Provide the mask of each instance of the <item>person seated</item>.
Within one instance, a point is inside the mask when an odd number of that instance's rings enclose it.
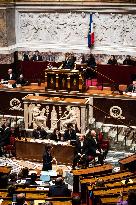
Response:
[[[81,134],[77,140],[76,139],[75,150],[75,154],[73,162],[73,170],[76,166],[78,167],[80,165],[87,167],[88,165],[88,142],[85,137],[85,136]]]
[[[46,61],[51,62],[55,62],[55,57],[51,51],[50,50],[47,54],[46,59]]]
[[[95,68],[96,64],[95,58],[93,54],[90,54],[90,55],[86,62],[88,67]]]
[[[133,84],[130,84],[127,88],[125,92],[131,92],[136,93],[136,80],[135,80],[131,83]]]
[[[27,179],[25,184],[26,186],[33,185],[37,185],[36,181],[37,177],[37,174],[36,173],[32,173],[30,177],[30,179]]]
[[[37,129],[34,129],[32,133],[32,137],[36,139],[41,139],[39,138],[43,139],[46,139],[47,135],[47,133],[44,129],[39,126],[38,125]]]
[[[64,132],[64,141],[72,140],[76,140],[76,132],[73,128],[73,126],[70,122],[67,126],[67,128]]]
[[[10,185],[8,188],[8,195],[7,196],[9,197],[13,197],[13,194],[17,193],[16,192],[16,186],[14,185]]]
[[[20,178],[23,179],[27,178],[29,173],[29,171],[28,167],[25,167],[21,170],[20,174]]]
[[[49,192],[48,196],[51,197],[69,197],[71,196],[71,192],[68,188],[66,184],[64,182],[62,178],[63,177],[58,177],[55,181],[55,185],[50,186],[49,188]]]
[[[9,176],[9,180],[8,184],[11,185],[12,185],[16,184],[17,176],[17,174],[13,172],[13,174],[12,172]]]
[[[25,61],[29,61],[30,59],[29,60],[29,56],[28,52],[24,52],[23,57],[23,59],[21,60]]]
[[[51,140],[57,141],[61,141],[61,134],[59,130],[57,129],[59,128],[55,128],[53,132],[50,137]]]
[[[5,81],[12,80],[16,80],[16,77],[15,72],[14,74],[12,69],[8,69],[8,73],[5,79],[3,80]]]
[[[117,65],[118,64],[116,59],[114,55],[111,55],[110,59],[109,59],[107,64],[113,65]]]
[[[16,201],[16,205],[27,205],[26,198],[24,193],[19,193],[21,194],[17,194]]]
[[[8,187],[8,177],[5,173],[4,175],[0,175],[0,189],[7,189]]]
[[[134,61],[132,60],[130,55],[127,55],[124,61],[123,60],[123,65],[132,65],[130,66],[134,65]]]
[[[34,55],[33,55],[31,60],[34,61],[42,61],[43,60],[41,55],[40,54],[38,50],[36,50]]]
[[[28,85],[28,81],[25,80],[23,74],[20,74],[18,79],[16,80],[16,84],[23,86]]]
[[[96,135],[97,135],[95,130],[91,130],[87,135],[88,145],[88,155],[89,155],[93,157],[98,157],[98,162],[102,165],[103,165],[103,161],[104,157],[103,154],[103,150],[100,149],[99,143]]]
[[[123,193],[122,195],[119,200],[120,201],[116,204],[119,205],[136,205],[136,190],[134,189],[132,189],[128,191],[128,196],[127,200],[124,201],[123,198]]]
[[[76,195],[72,197],[72,205],[81,205],[81,197],[78,195]]]

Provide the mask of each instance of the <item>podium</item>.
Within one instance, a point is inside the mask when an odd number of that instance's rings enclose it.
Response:
[[[64,91],[68,92],[73,91],[77,91],[81,92],[85,91],[85,81],[83,75],[81,74],[83,73],[78,70],[60,69],[47,69],[49,70],[45,70],[45,79],[46,85],[45,90],[54,90],[59,92],[60,91]]]

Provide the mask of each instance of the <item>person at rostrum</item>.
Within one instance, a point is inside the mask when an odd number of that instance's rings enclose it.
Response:
[[[52,157],[51,150],[52,150],[52,146],[51,145],[47,145],[45,148],[45,150],[43,156],[43,166],[42,170],[45,171],[52,170],[52,163],[54,162],[55,164],[56,160],[56,159]]]
[[[55,181],[55,185],[50,186],[49,188],[49,192],[48,196],[51,197],[69,197],[71,196],[71,192],[68,188],[66,184],[64,182],[62,178],[63,177],[58,177]]]
[[[16,79],[16,84],[20,84],[22,86],[28,85],[28,81],[25,80],[23,74],[20,74],[17,80]]]
[[[84,165],[86,168],[88,165],[88,142],[85,137],[85,135],[81,134],[77,140],[76,139],[75,150],[75,154],[73,162],[73,170],[76,166],[78,167],[80,165]]]

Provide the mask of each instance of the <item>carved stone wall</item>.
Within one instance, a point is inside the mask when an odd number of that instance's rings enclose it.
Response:
[[[101,14],[95,13],[93,16],[94,23],[95,39],[95,46],[102,46],[125,47],[127,46],[132,47],[136,45],[136,40],[135,36],[136,30],[136,15],[132,14],[111,14],[113,13],[107,14]]]
[[[29,46],[31,44],[30,43],[35,46],[38,45],[42,47],[43,49],[46,48],[54,48],[63,50],[68,49],[77,49],[77,46],[87,46],[87,39],[89,20],[89,16],[88,14],[78,13],[70,13],[72,12],[66,13],[30,13],[18,12],[18,17],[17,21],[18,25],[17,28],[18,32],[17,33],[17,44]]]
[[[0,11],[0,47],[4,47],[7,46],[7,35],[6,20],[6,10],[2,9]]]

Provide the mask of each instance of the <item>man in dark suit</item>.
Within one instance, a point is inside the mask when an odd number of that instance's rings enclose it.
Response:
[[[14,74],[12,69],[8,69],[8,73],[5,79],[3,79],[8,81],[9,80],[16,80],[16,75]]]
[[[28,81],[25,80],[23,76],[23,74],[20,74],[19,78],[17,79],[16,84],[18,84],[22,86],[28,85],[29,84]]]
[[[49,192],[48,196],[51,197],[69,197],[71,196],[71,192],[68,188],[66,184],[64,183],[62,178],[60,177],[58,177],[55,181],[55,185],[50,186],[49,188]]]
[[[35,53],[32,57],[32,61],[43,61],[41,54],[40,56],[38,49],[36,52],[35,50]]]
[[[75,156],[73,162],[73,167],[74,169],[76,165],[77,166],[80,164],[85,166],[86,168],[88,165],[88,141],[86,140],[84,135],[80,135],[78,139],[76,140],[75,149]]]
[[[128,86],[125,92],[131,92],[136,93],[136,80],[134,80],[132,84]]]
[[[64,141],[72,140],[76,140],[76,132],[73,128],[72,124],[70,122],[67,126],[67,128],[64,133]]]
[[[104,157],[101,149],[100,148],[98,140],[96,134],[95,130],[91,130],[87,135],[88,145],[89,146],[88,149],[88,155],[95,157],[98,157],[98,162],[102,165],[103,165],[103,161]]]
[[[6,122],[4,131],[3,135],[4,145],[6,145],[10,144],[10,142],[11,130],[10,125],[11,124],[7,123]]]
[[[34,129],[32,135],[33,138],[37,139],[42,138],[42,139],[46,139],[47,135],[47,132],[39,126],[38,125],[37,129]]]
[[[135,64],[135,63],[131,58],[131,56],[127,55],[124,61],[123,60],[123,65],[131,65],[131,66]]]
[[[74,69],[75,62],[76,60],[76,56],[75,58],[73,54],[69,54],[63,63],[63,68],[66,69]]]

